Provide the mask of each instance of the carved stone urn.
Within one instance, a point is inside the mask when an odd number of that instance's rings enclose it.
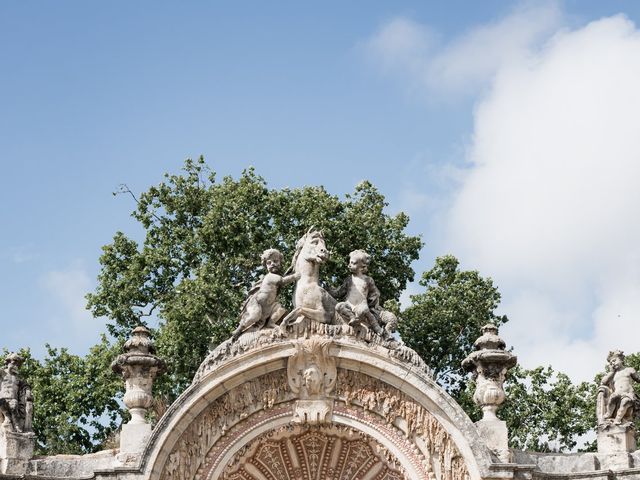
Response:
[[[153,404],[152,387],[155,377],[165,371],[165,362],[154,355],[155,351],[149,330],[142,326],[138,326],[132,332],[132,336],[124,345],[125,353],[118,356],[112,364],[113,371],[122,375],[125,381],[125,388],[124,403],[130,411],[132,417],[130,423],[146,423],[145,415],[148,408]]]
[[[483,418],[476,424],[478,429],[490,448],[504,461],[509,461],[508,440],[508,434],[505,422],[499,419],[496,414],[498,408],[504,401],[506,397],[503,386],[507,371],[517,364],[517,357],[511,353],[505,350],[506,344],[498,335],[498,328],[493,324],[487,324],[481,328],[482,334],[474,343],[476,350],[469,355],[463,360],[462,365],[467,371],[472,371],[476,380],[476,390],[473,397],[474,401],[483,411]]]
[[[142,326],[138,326],[132,332],[132,336],[124,345],[125,352],[117,357],[111,366],[114,372],[121,375],[125,381],[125,394],[123,400],[125,405],[131,413],[131,420],[122,427],[120,447],[121,452],[140,452],[150,433],[151,427],[144,416],[153,403],[152,387],[154,379],[166,370],[165,361],[154,355],[155,350],[149,330]]]

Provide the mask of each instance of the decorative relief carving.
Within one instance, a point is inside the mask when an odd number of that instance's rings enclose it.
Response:
[[[454,442],[435,417],[407,395],[383,382],[359,373],[335,368],[335,360],[328,356],[329,342],[302,343],[293,356],[288,369],[268,374],[241,385],[221,396],[194,420],[177,441],[163,468],[161,480],[208,480],[227,451],[250,431],[277,418],[288,418],[302,398],[335,396],[339,403],[332,409],[338,415],[366,423],[382,437],[389,439],[417,470],[425,473],[421,480],[465,480],[469,478],[467,468]],[[355,437],[346,440],[340,436],[340,445],[334,437],[312,435],[302,436],[302,432],[334,432],[341,428],[335,424],[303,425],[291,423],[286,429],[277,432],[301,433],[296,440],[270,435],[241,448],[225,468],[224,480],[285,479],[306,480],[362,479],[365,474],[376,480],[408,480],[394,457],[370,437],[357,437],[366,444],[358,443]],[[305,380],[303,372],[312,365],[315,373]],[[365,450],[367,461],[349,462],[359,458]],[[355,470],[356,465],[365,466],[368,470]]]
[[[330,356],[329,351],[331,344],[330,340],[315,337],[296,344],[296,352],[289,358],[287,366],[287,377],[289,386],[293,392],[299,399],[296,403],[294,410],[293,422],[315,424],[330,422],[333,405],[333,399],[329,397],[335,386],[337,376],[337,372],[335,359]]]
[[[272,408],[276,404],[291,399],[291,394],[288,389],[286,376],[284,371],[280,370],[249,381],[224,394],[213,403],[195,420],[191,424],[181,436],[165,464],[161,480],[184,480],[194,478],[199,466],[216,441],[222,436],[226,434],[230,427],[242,419],[260,410]]]
[[[295,427],[288,426],[270,432],[266,439],[262,436],[239,451],[232,462],[225,469],[220,480],[358,480],[364,478],[375,480],[410,480],[390,453],[381,445],[371,438],[350,428],[341,426]]]
[[[336,390],[338,399],[344,401],[347,407],[354,405],[384,418],[388,424],[400,429],[407,438],[414,440],[419,436],[422,440],[426,449],[425,455],[432,459],[435,476],[438,480],[462,480],[468,478],[468,470],[461,455],[452,439],[437,419],[423,407],[405,394],[383,382],[360,373],[341,369],[338,372],[338,378]]]
[[[294,340],[316,337],[348,344],[364,346],[381,350],[385,355],[416,368],[432,377],[431,370],[414,350],[392,339],[384,339],[371,331],[357,333],[353,327],[346,325],[332,325],[309,321],[304,317],[300,322],[290,325],[288,337],[284,338],[274,335],[273,329],[266,329],[244,333],[234,342],[227,340],[212,350],[204,360],[194,378],[193,383],[198,383],[203,378],[217,369],[217,367],[230,359],[251,351],[279,344],[288,344]]]

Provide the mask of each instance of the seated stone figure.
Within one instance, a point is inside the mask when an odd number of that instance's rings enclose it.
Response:
[[[598,423],[620,425],[624,423],[632,423],[636,404],[638,400],[633,387],[633,382],[640,382],[640,377],[634,368],[624,366],[625,357],[622,351],[613,351],[608,354],[607,360],[609,365],[609,371],[603,378],[599,387],[597,400],[598,406]]]
[[[273,327],[277,321],[283,318],[286,312],[277,300],[277,296],[281,286],[291,283],[299,278],[298,274],[289,275],[284,277],[279,274],[284,259],[282,253],[275,249],[269,249],[262,253],[261,261],[268,273],[250,289],[249,294],[242,307],[240,317],[240,323],[237,329],[233,332],[232,337],[234,341],[244,332],[252,328],[260,329],[266,327]]]
[[[397,318],[390,312],[383,310],[380,306],[380,293],[373,279],[367,275],[371,255],[360,249],[350,253],[349,269],[352,275],[347,277],[338,289],[329,289],[330,294],[338,299],[344,298],[344,302],[339,302],[336,306],[336,311],[348,325],[356,327],[363,325],[380,335],[388,337],[394,332],[397,326]],[[385,326],[384,330],[381,324]]]
[[[14,353],[10,353],[5,359],[5,369],[0,371],[0,414],[4,419],[1,426],[11,432],[30,432],[32,420],[32,399],[30,386],[19,377],[18,369],[24,361],[22,357]]]

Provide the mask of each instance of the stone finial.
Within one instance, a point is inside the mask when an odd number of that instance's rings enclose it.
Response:
[[[24,474],[27,463],[32,456],[35,443],[35,435],[32,430],[33,401],[30,386],[20,377],[18,369],[25,360],[16,353],[11,353],[5,357],[5,367],[0,372],[0,474]]]
[[[147,410],[153,404],[152,387],[154,379],[166,369],[165,362],[161,359],[154,355],[155,349],[151,339],[149,330],[142,326],[138,326],[132,332],[132,336],[124,345],[125,353],[118,356],[111,366],[114,372],[121,375],[125,381],[125,388],[124,403],[131,413],[131,420],[123,426],[120,441],[120,453],[136,453],[141,451],[151,431],[151,426],[147,421],[145,417]]]
[[[498,335],[498,328],[493,324],[489,323],[482,327],[482,334],[474,343],[476,350],[466,357],[461,365],[468,371],[472,371],[476,380],[476,390],[473,397],[474,401],[483,410],[483,417],[476,425],[490,448],[504,461],[509,461],[508,440],[508,433],[505,422],[499,419],[496,414],[498,408],[504,401],[506,397],[503,386],[507,371],[517,363],[517,357],[506,350],[505,342]]]
[[[636,434],[634,424],[634,419],[637,413],[636,406],[638,399],[634,389],[634,382],[640,382],[640,376],[634,368],[625,366],[625,354],[619,350],[609,352],[607,359],[607,372],[602,379],[598,390],[596,402],[597,424],[597,444],[599,453],[612,454],[616,459],[610,462],[609,468],[628,468],[629,464],[628,453],[636,449]]]

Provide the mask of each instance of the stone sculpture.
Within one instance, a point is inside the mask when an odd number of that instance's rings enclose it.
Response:
[[[249,295],[242,306],[239,325],[232,335],[233,342],[243,333],[251,329],[273,328],[277,322],[283,318],[286,311],[277,300],[277,296],[281,287],[301,278],[299,273],[283,276],[279,275],[284,258],[281,252],[276,249],[267,249],[261,256],[262,263],[268,273],[250,289]]]
[[[111,366],[113,371],[121,375],[125,381],[125,394],[123,400],[131,415],[131,420],[123,426],[120,438],[120,453],[123,458],[123,463],[127,463],[127,454],[134,454],[140,452],[151,432],[151,426],[145,417],[147,411],[153,404],[152,386],[154,379],[166,369],[164,361],[154,355],[155,348],[151,339],[149,330],[142,326],[138,326],[132,332],[132,336],[124,345],[125,353],[118,356]]]
[[[331,295],[339,299],[344,298],[344,302],[339,302],[336,306],[336,310],[346,323],[354,327],[364,326],[378,334],[389,337],[397,329],[397,319],[394,314],[381,308],[380,303],[380,293],[373,279],[367,275],[370,261],[370,256],[366,251],[360,249],[350,252],[349,269],[352,275],[347,277],[338,289],[329,289]],[[384,331],[381,325],[385,325]]]
[[[625,358],[623,351],[616,350],[610,352],[607,358],[609,372],[602,379],[598,392],[598,423],[602,425],[607,424],[619,425],[632,423],[636,411],[635,406],[638,400],[633,387],[633,382],[640,382],[640,377],[634,368],[624,366]]]
[[[640,382],[640,376],[632,367],[625,367],[625,357],[622,351],[616,350],[610,352],[607,357],[608,371],[602,379],[598,391],[596,399],[597,429],[597,444],[598,452],[608,454],[607,461],[607,468],[628,468],[630,464],[628,453],[636,449],[636,434],[633,421],[637,411],[637,406],[638,399],[634,391],[634,382]]]
[[[335,386],[337,375],[336,360],[330,356],[329,350],[331,341],[314,337],[303,342],[296,344],[296,352],[288,359],[287,370],[288,384],[292,391],[300,399],[295,403],[293,422],[315,424],[330,422],[333,400],[330,395]]]
[[[5,359],[5,369],[0,371],[0,415],[4,418],[1,427],[7,431],[20,433],[25,432],[31,432],[33,405],[33,401],[30,387],[25,381],[20,378],[18,369],[22,364],[24,359],[15,353],[10,353]]]
[[[504,401],[506,397],[503,385],[508,370],[516,365],[518,357],[505,350],[506,344],[498,335],[498,329],[494,324],[488,323],[481,328],[482,334],[474,343],[476,350],[469,355],[463,360],[462,365],[466,370],[472,371],[476,380],[476,390],[473,397],[475,403],[482,408],[483,418],[476,424],[481,434],[486,440],[488,445],[502,461],[509,461],[508,434],[506,423],[498,418],[496,414],[498,408]]]
[[[325,324],[336,324],[335,308],[337,301],[319,284],[319,267],[329,259],[329,252],[326,246],[323,233],[311,227],[305,235],[298,240],[292,263],[293,272],[299,275],[294,292],[294,309],[282,322],[280,329],[283,333],[290,323],[300,321],[305,318],[317,322]]]

